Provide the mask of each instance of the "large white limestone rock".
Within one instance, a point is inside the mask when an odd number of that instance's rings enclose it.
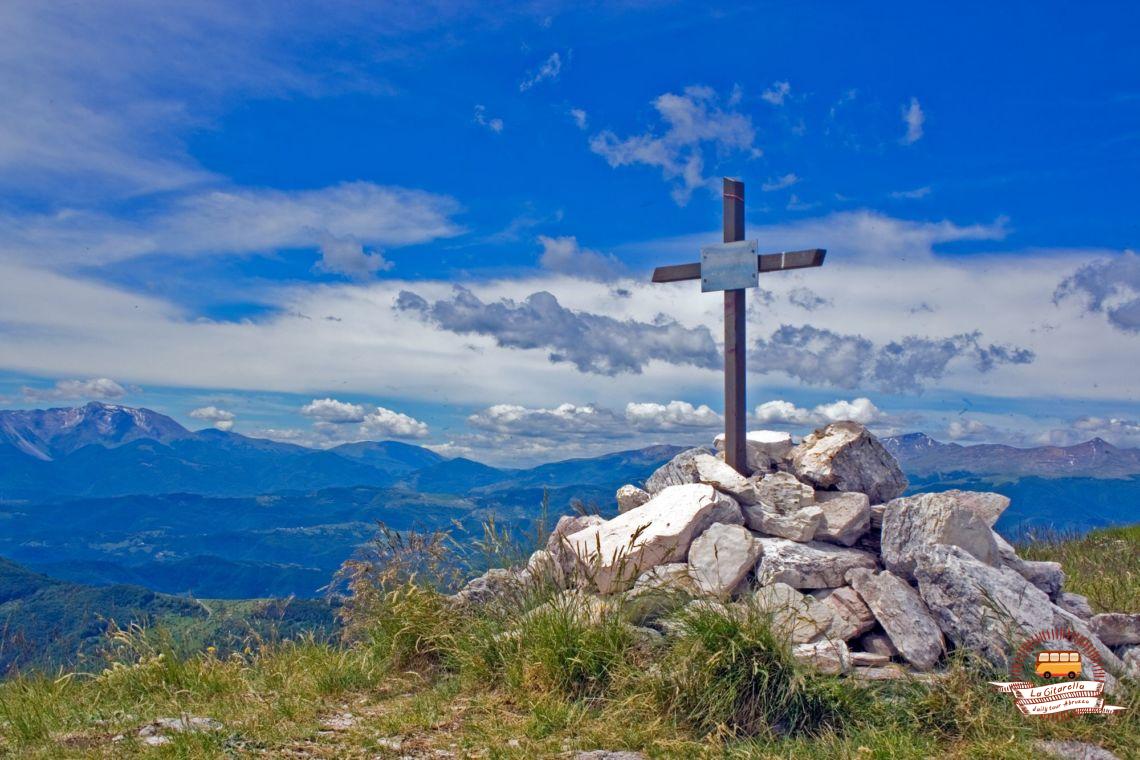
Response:
[[[886,568],[908,580],[913,578],[916,554],[927,548],[937,545],[948,545],[960,547],[983,563],[993,566],[1000,565],[1000,556],[991,528],[973,512],[958,505],[955,499],[943,498],[943,494],[933,493],[896,499],[889,503],[884,513],[881,534],[881,554]]]
[[[870,528],[870,506],[869,499],[865,494],[854,492],[834,492],[820,491],[815,494],[816,504],[821,510],[823,519],[815,535],[815,539],[852,547]]]
[[[879,567],[875,556],[867,552],[820,542],[800,543],[785,539],[760,537],[764,552],[757,569],[757,584],[785,583],[797,589],[814,589],[837,588],[846,584],[845,576],[848,571],[860,567],[874,570]]]
[[[1065,579],[1065,574],[1060,563],[1049,561],[1022,560],[1020,564],[1014,568],[1021,575],[1047,594],[1053,599],[1057,598],[1061,592]]]
[[[941,630],[954,645],[974,652],[998,667],[1008,667],[1011,654],[1011,635],[1028,636],[1054,625],[1054,608],[1046,594],[1012,570],[985,564],[958,546],[935,545],[918,552],[915,558],[914,573],[918,581],[919,593]]]
[[[762,430],[746,432],[746,454],[748,467],[754,473],[771,471],[786,461],[792,448],[792,439],[789,433],[779,431]],[[714,444],[718,452],[723,452],[725,437],[723,433],[716,436]]]
[[[873,573],[863,569],[857,569],[848,573],[847,577],[853,588],[867,605],[890,639],[897,652],[919,670],[931,670],[943,653],[944,646],[943,637],[938,625],[920,596],[907,582],[890,572]]]
[[[711,526],[693,541],[689,550],[688,562],[691,569],[690,574],[703,593],[723,598],[729,597],[738,588],[755,565],[762,549],[761,545],[745,527],[737,525],[718,524]]]
[[[599,525],[589,527],[567,536],[566,541],[576,560],[581,574],[603,594],[626,589],[640,574],[657,565],[686,560],[691,543],[709,515],[718,507],[721,498],[712,487],[704,484],[689,484],[667,487],[642,506]]]
[[[757,492],[752,483],[725,462],[709,454],[696,455],[691,462],[696,469],[699,482],[710,485],[720,491],[728,494],[738,501],[745,504],[754,504],[757,500]]]
[[[769,617],[773,632],[794,644],[811,642],[823,636],[836,625],[835,615],[831,607],[808,595],[803,594],[785,583],[775,583],[758,589],[753,596],[753,602],[758,612]]]
[[[648,492],[631,484],[620,486],[616,493],[616,498],[619,513],[624,513],[641,506],[650,500],[651,496]]]
[[[874,504],[898,497],[906,489],[907,481],[894,457],[860,424],[848,421],[833,423],[812,433],[793,449],[791,455],[791,471],[800,479],[824,490],[854,491],[866,494]]]

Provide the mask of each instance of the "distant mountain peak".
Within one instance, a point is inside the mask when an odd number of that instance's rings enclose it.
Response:
[[[152,439],[163,443],[189,437],[192,433],[171,418],[149,409],[136,408],[96,401],[92,401],[81,406],[28,410],[0,410],[0,443],[7,443],[26,454],[42,460],[49,461],[90,445],[112,448],[140,439]]]

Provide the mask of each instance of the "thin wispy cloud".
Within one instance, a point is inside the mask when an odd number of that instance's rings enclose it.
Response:
[[[544,61],[538,69],[533,72],[528,74],[519,85],[520,92],[525,92],[531,89],[543,81],[552,81],[558,78],[562,70],[562,58],[558,52],[554,52]]]
[[[772,105],[779,106],[783,105],[791,90],[790,83],[786,81],[776,81],[768,88],[762,92],[761,98]]]
[[[919,199],[927,197],[933,189],[929,186],[923,186],[914,189],[899,191],[893,191],[888,195],[894,199]]]
[[[816,201],[811,202],[802,200],[797,193],[792,193],[786,205],[786,209],[792,211],[804,211],[819,207],[820,203]]]
[[[780,177],[774,179],[770,179],[766,182],[762,183],[761,188],[763,192],[771,192],[787,188],[798,183],[801,179],[794,173],[788,173]]]
[[[64,214],[0,215],[0,244],[9,255],[39,264],[68,264],[97,265],[155,254],[190,256],[244,255],[290,249],[328,250],[323,258],[331,271],[375,271],[385,269],[384,259],[368,259],[362,251],[338,247],[338,240],[361,246],[402,246],[458,235],[463,229],[451,219],[461,208],[453,198],[411,189],[382,186],[367,182],[351,182],[310,190],[280,190],[234,187],[190,193],[157,202],[148,214],[125,219],[104,213],[75,211]]]
[[[102,377],[83,380],[77,379],[66,379],[57,381],[53,386],[46,388],[38,388],[27,386],[21,388],[21,395],[25,401],[36,403],[45,401],[64,400],[112,400],[121,398],[127,394],[127,389],[113,379]]]
[[[474,122],[497,134],[502,133],[505,125],[503,120],[498,117],[492,117],[488,115],[486,107],[481,104],[476,104],[474,110]]]
[[[926,116],[917,98],[911,97],[909,104],[902,107],[902,120],[907,128],[901,142],[907,145],[914,144],[923,137]]]
[[[794,288],[788,292],[788,300],[791,304],[807,311],[814,311],[821,308],[832,305],[831,299],[823,297],[811,289],[803,286],[799,286]]]

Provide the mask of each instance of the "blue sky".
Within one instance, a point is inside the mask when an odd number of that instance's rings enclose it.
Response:
[[[1140,70],[1134,65],[1140,14],[1130,4],[961,4],[945,9],[827,4],[380,4],[103,3],[95,7],[12,2],[0,10],[8,40],[0,65],[0,394],[7,406],[64,405],[96,398],[153,407],[185,422],[321,446],[354,439],[396,437],[499,463],[539,461],[667,440],[706,441],[720,424],[719,299],[688,284],[649,285],[652,266],[696,259],[700,244],[718,237],[720,176],[746,180],[748,233],[767,250],[828,247],[825,269],[771,276],[750,297],[750,403],[755,424],[802,430],[849,415],[883,432],[922,429],[943,439],[1066,443],[1095,436],[1140,446],[1134,360],[1140,355],[1140,283],[1136,178],[1140,173]]]

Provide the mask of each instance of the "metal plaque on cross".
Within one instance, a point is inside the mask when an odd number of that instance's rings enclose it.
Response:
[[[722,291],[758,287],[757,241],[738,241],[702,247],[700,253],[700,269],[702,292]]]

